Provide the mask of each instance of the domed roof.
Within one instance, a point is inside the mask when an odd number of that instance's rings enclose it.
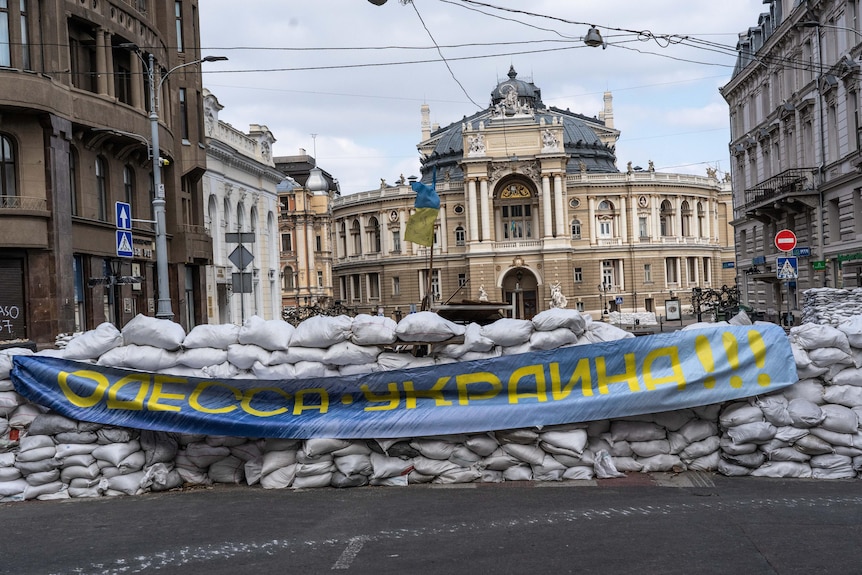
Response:
[[[491,101],[492,107],[505,100],[510,93],[514,92],[519,100],[528,104],[534,109],[538,109],[543,106],[541,99],[541,90],[532,83],[517,79],[517,73],[511,64],[510,69],[507,75],[508,79],[499,83],[491,93]]]
[[[422,180],[429,184],[434,167],[441,173],[447,173],[451,179],[464,179],[460,164],[464,156],[463,141],[463,132],[466,126],[472,131],[477,131],[481,128],[492,129],[511,118],[519,122],[533,122],[537,128],[541,125],[563,125],[563,149],[568,156],[566,173],[579,173],[583,167],[590,173],[619,173],[613,148],[604,143],[589,124],[602,125],[600,120],[553,107],[548,108],[541,102],[541,90],[532,83],[517,79],[517,72],[511,67],[506,80],[500,82],[491,94],[492,99],[490,107],[485,109],[437,131],[432,136],[435,148],[423,161]],[[512,114],[506,110],[515,110]]]

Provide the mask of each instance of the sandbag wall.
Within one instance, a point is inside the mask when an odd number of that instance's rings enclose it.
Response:
[[[532,429],[500,430],[477,434],[378,440],[292,440],[208,436],[135,430],[74,421],[27,402],[15,392],[9,376],[12,355],[33,353],[25,348],[0,352],[0,501],[125,495],[216,483],[259,485],[265,488],[300,488],[530,480],[551,481],[613,477],[628,472],[715,470],[731,475],[812,476],[855,476],[859,468],[859,404],[848,386],[862,391],[856,357],[862,357],[862,341],[853,321],[843,330],[829,326],[798,326],[790,335],[802,381],[781,393],[726,405],[712,405],[651,415]],[[186,334],[178,324],[139,315],[120,332],[110,324],[62,341],[63,348],[38,353],[109,366],[198,377],[271,379],[354,374],[370,371],[414,367],[620,339],[633,335],[570,310],[557,309],[538,314],[532,321],[504,319],[484,327],[456,325],[428,312],[412,313],[397,324],[388,318],[373,316],[310,318],[295,328],[285,322],[252,317],[243,325],[201,325]],[[420,358],[398,351],[403,342],[430,344],[430,354]],[[749,323],[743,313],[730,322]],[[463,337],[463,343],[445,344],[453,337]],[[689,329],[710,328],[715,324],[699,324]]]

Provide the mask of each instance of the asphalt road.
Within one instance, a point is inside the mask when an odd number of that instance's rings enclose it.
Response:
[[[0,573],[13,575],[154,574],[204,575],[345,573],[350,574],[612,574],[766,574],[862,574],[862,484],[858,480],[832,481],[731,478],[702,473],[632,475],[627,478],[587,482],[478,484],[447,486],[375,487],[297,491],[228,486],[128,497],[0,504]]]

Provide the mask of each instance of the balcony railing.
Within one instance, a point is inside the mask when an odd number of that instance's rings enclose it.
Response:
[[[745,204],[744,209],[748,209],[762,203],[781,198],[788,195],[802,193],[812,188],[812,173],[816,168],[800,168],[787,170],[762,182],[751,188],[745,190]]]
[[[36,197],[0,195],[0,209],[7,209],[30,210],[43,211],[47,210],[47,204],[45,198]]]

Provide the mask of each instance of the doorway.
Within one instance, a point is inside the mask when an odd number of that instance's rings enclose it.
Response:
[[[519,267],[511,270],[504,278],[502,284],[505,301],[515,307],[514,316],[510,311],[509,316],[518,319],[532,319],[538,312],[538,284],[535,276],[527,268]]]

